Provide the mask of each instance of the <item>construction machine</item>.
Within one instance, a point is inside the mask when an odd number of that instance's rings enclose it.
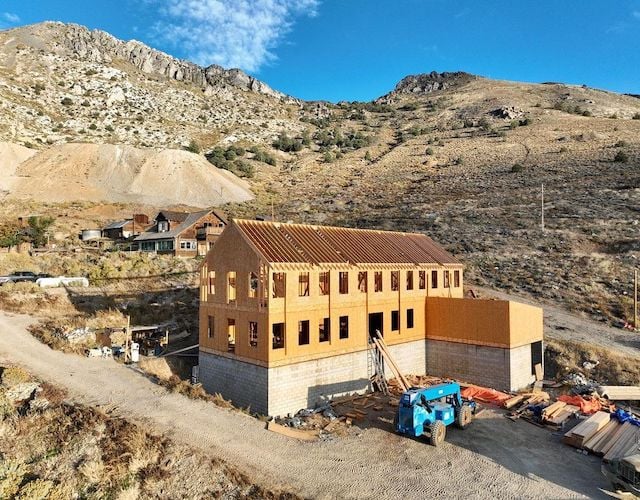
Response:
[[[640,454],[635,454],[621,458],[616,458],[609,461],[603,461],[601,468],[603,474],[611,483],[615,491],[613,492],[602,490],[605,493],[615,498],[629,498],[640,497]]]
[[[417,437],[428,434],[430,443],[435,446],[440,445],[445,439],[447,426],[455,422],[459,428],[465,429],[471,422],[476,410],[476,404],[472,401],[467,401],[462,398],[459,383],[451,382],[423,388],[411,388],[404,392],[400,400],[394,423],[395,432],[402,434]]]

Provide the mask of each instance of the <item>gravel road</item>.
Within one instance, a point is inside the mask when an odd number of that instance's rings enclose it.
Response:
[[[32,337],[25,329],[33,318],[0,313],[0,361],[19,364],[40,378],[67,389],[70,399],[76,402],[104,407],[116,414],[147,425],[153,431],[166,434],[174,440],[217,456],[238,468],[259,484],[295,492],[309,498],[416,498],[434,497],[507,498],[566,498],[597,497],[606,484],[600,473],[600,459],[582,455],[559,443],[559,437],[524,421],[510,422],[498,410],[484,410],[468,430],[451,429],[445,445],[437,449],[422,441],[400,437],[382,427],[363,429],[361,435],[322,442],[303,443],[266,431],[263,423],[249,416],[168,392],[134,370],[110,360],[84,358],[52,350]]]

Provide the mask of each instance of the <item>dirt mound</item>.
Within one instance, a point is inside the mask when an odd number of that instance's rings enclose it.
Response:
[[[249,200],[253,197],[247,183],[229,172],[216,168],[200,156],[186,151],[141,149],[128,146],[85,144],[73,143],[50,148],[20,163],[6,184],[12,198],[31,199],[47,202],[94,201],[140,203],[159,206],[182,204],[198,207],[205,207]]]
[[[17,167],[37,153],[38,152],[19,145],[6,142],[0,142],[0,191],[11,191],[11,179],[14,177]]]

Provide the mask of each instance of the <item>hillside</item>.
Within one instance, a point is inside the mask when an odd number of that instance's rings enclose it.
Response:
[[[254,140],[266,137],[275,130],[296,128],[289,115],[295,116],[296,101],[270,89],[267,85],[237,70],[225,70],[217,66],[203,68],[191,63],[179,60],[134,41],[124,42],[98,30],[92,31],[77,25],[57,23],[43,23],[0,32],[0,139],[39,148],[69,142],[122,143],[146,147],[180,148],[192,142],[211,143],[224,138],[232,131],[234,136]]]
[[[54,146],[36,154],[27,149],[0,143],[0,152],[4,149],[17,152],[14,156],[19,160],[26,157],[21,163],[7,162],[8,170],[0,179],[0,192],[6,190],[8,199],[29,199],[45,203],[79,201],[132,203],[159,206],[184,204],[195,207],[205,207],[232,202],[245,202],[253,197],[247,183],[226,170],[215,168],[201,156],[186,151],[139,149],[129,146],[85,144],[69,144]]]
[[[632,271],[640,251],[640,98],[585,87],[558,83],[533,84],[492,80],[463,72],[412,74],[374,102],[303,102],[283,95],[240,72],[198,67],[150,49],[137,42],[121,42],[106,34],[71,25],[47,23],[0,32],[0,139],[30,148],[11,147],[13,160],[1,166],[8,171],[15,167],[23,177],[12,186],[12,207],[1,212],[25,210],[30,197],[52,202],[64,200],[45,196],[64,186],[66,199],[133,203],[125,189],[133,185],[137,202],[159,186],[131,180],[125,170],[161,164],[173,172],[164,158],[178,153],[152,152],[194,144],[218,167],[245,175],[255,200],[224,207],[232,215],[252,216],[274,212],[279,220],[426,231],[465,260],[469,285],[479,284],[540,298],[618,325],[631,318]],[[105,178],[123,144],[147,151],[144,161],[132,150],[118,164],[118,180]],[[64,159],[86,174],[77,179],[76,170],[64,168],[63,183],[45,177]],[[181,188],[171,200],[188,206],[195,198],[193,188]],[[129,208],[83,207],[76,214],[111,214]],[[540,185],[545,184],[545,232],[540,228]],[[187,181],[193,169],[176,167],[174,186]],[[184,154],[203,171],[212,167],[202,158]],[[70,214],[69,209],[48,205],[47,212]],[[196,184],[221,182],[197,177]],[[101,194],[98,189],[105,185],[114,187]],[[12,168],[21,158],[29,161]]]

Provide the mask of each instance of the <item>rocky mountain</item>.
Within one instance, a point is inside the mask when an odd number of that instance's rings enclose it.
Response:
[[[407,76],[400,80],[392,92],[378,99],[379,102],[388,100],[392,97],[404,94],[417,95],[429,94],[438,91],[443,91],[456,88],[466,84],[479,77],[465,72],[447,72],[439,73],[434,71],[429,73]]]
[[[52,51],[60,55],[68,55],[83,61],[104,64],[109,64],[118,59],[129,63],[144,73],[164,77],[172,80],[188,82],[203,89],[204,93],[215,93],[219,87],[230,86],[243,90],[263,94],[280,99],[294,99],[272,89],[264,83],[238,69],[225,69],[217,65],[212,65],[204,68],[190,62],[177,59],[167,54],[151,48],[144,44],[135,40],[124,42],[101,30],[91,30],[79,25],[55,22],[38,25],[30,34],[38,36]]]
[[[301,128],[297,122],[299,103],[239,70],[226,70],[217,66],[203,68],[152,49],[137,41],[123,42],[102,31],[92,31],[77,25],[48,22],[0,32],[0,139],[38,148],[71,142],[115,143],[158,148],[181,148],[192,142],[207,147],[219,141],[243,139],[252,142],[268,140],[282,130],[296,132]]]

